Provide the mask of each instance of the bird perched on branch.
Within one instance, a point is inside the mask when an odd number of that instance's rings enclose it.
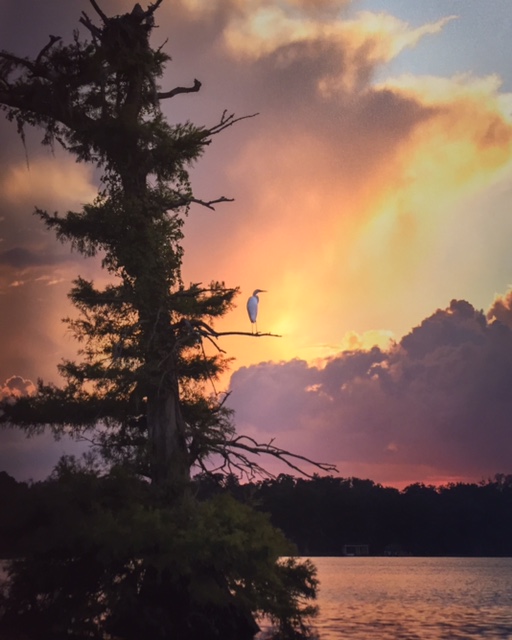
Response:
[[[248,299],[247,304],[247,309],[250,320],[253,326],[251,328],[256,330],[256,333],[258,333],[256,321],[257,319],[258,307],[259,299],[258,294],[262,292],[266,292],[265,290],[255,289],[252,296]]]

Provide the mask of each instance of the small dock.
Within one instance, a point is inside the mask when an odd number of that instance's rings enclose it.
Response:
[[[364,556],[369,556],[369,546],[366,544],[347,544],[343,546],[343,556],[355,557]]]

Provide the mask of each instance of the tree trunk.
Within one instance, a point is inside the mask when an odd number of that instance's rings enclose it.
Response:
[[[179,494],[190,479],[190,469],[188,463],[188,451],[186,445],[184,430],[185,427],[179,404],[179,399],[176,393],[155,391],[148,395],[147,412],[150,464],[153,484],[162,488],[167,487],[171,489],[173,493]]]

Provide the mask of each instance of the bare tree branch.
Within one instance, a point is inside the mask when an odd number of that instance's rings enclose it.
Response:
[[[220,353],[226,353],[226,351],[219,347],[213,338],[208,335],[201,334],[204,335],[202,336],[209,340]]]
[[[227,331],[225,332],[215,332],[215,337],[219,337],[233,335],[238,335],[252,337],[282,337],[282,335],[270,333],[270,332],[263,333],[259,332],[253,333],[241,331]]]
[[[158,47],[157,51],[160,52],[163,48],[168,42],[169,39],[167,37],[162,44]]]
[[[83,11],[79,21],[82,24],[90,31],[93,36],[97,38],[101,38],[101,33],[102,33],[100,28],[96,27],[87,14]]]
[[[231,331],[219,332],[215,330],[209,325],[203,321],[197,320],[195,321],[188,321],[192,329],[198,332],[202,336],[210,338],[216,338],[231,335],[239,335],[251,337],[283,337],[278,334],[256,332],[256,333],[241,331]],[[178,324],[174,326],[178,326]]]
[[[308,473],[298,465],[298,461],[311,465],[320,470],[326,472],[338,472],[336,466],[329,463],[317,462],[305,456],[293,453],[275,446],[272,439],[269,443],[260,443],[248,436],[241,435],[226,443],[226,449],[238,449],[257,456],[264,454],[272,456],[306,477],[313,477],[313,474]],[[232,451],[231,454],[237,458],[250,466],[255,464],[259,469],[260,474],[263,471],[268,477],[273,477],[271,474],[239,451]]]
[[[103,22],[105,25],[107,24],[109,19],[106,15],[101,9],[95,0],[90,0],[90,3],[95,10],[101,18]]]
[[[155,10],[156,11],[163,1],[164,0],[156,0],[154,3],[150,4],[148,8],[145,13],[146,17],[149,17],[154,14]]]
[[[37,74],[37,70],[35,64],[31,61],[27,59],[18,57],[18,56],[9,53],[5,51],[0,51],[0,57],[4,59],[15,63],[19,65],[23,66],[36,76]]]
[[[217,408],[222,409],[232,392],[233,391],[228,391],[224,393],[224,397]]]
[[[192,87],[177,87],[167,92],[157,92],[157,98],[160,99],[172,98],[176,95],[184,93],[198,92],[203,84],[198,80],[194,78],[194,83]]]
[[[35,66],[37,67],[43,57],[51,48],[56,42],[62,39],[60,36],[55,36],[51,35],[49,36],[50,40],[41,50],[37,56],[35,62]]]
[[[209,129],[206,133],[207,136],[212,135],[219,133],[225,129],[243,120],[255,117],[259,115],[259,113],[256,113],[236,118],[234,114],[226,115],[228,110],[225,110],[222,115],[220,122]]]
[[[209,201],[204,201],[200,199],[194,198],[190,198],[187,202],[198,204],[212,210],[216,210],[213,205],[224,202],[232,202],[235,200],[232,198],[228,198],[223,196],[216,199]]]
[[[205,201],[197,198],[181,196],[172,203],[173,209],[191,204],[198,204],[205,207],[215,211],[215,207],[212,205],[225,202],[232,202],[235,200],[233,198],[229,198],[222,196],[218,198],[209,201]]]

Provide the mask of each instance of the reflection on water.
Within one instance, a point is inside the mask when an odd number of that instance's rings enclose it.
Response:
[[[318,569],[320,585],[318,604],[321,610],[315,626],[319,640],[512,640],[512,558],[393,558],[347,557],[343,558],[311,558]],[[0,579],[5,579],[5,561],[0,561]]]
[[[512,640],[512,558],[313,558],[321,584],[319,594],[320,615],[315,624],[320,640],[466,640],[474,638],[483,638],[491,640]]]

